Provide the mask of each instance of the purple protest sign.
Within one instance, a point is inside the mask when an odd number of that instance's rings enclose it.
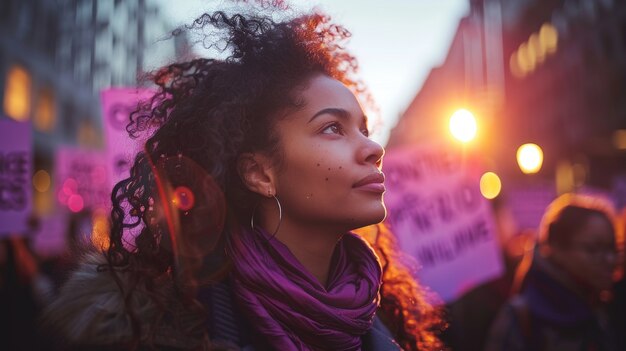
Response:
[[[450,302],[478,284],[501,275],[503,271],[503,264],[495,230],[495,222],[490,204],[480,193],[479,185],[480,173],[478,167],[470,160],[462,156],[460,151],[433,144],[422,144],[407,148],[390,150],[385,157],[384,167],[387,189],[384,199],[390,215],[386,220],[397,237],[401,249],[415,258],[422,268],[418,273],[421,282],[433,289],[444,301]]]
[[[145,133],[136,139],[131,139],[127,131],[126,127],[130,121],[130,114],[137,109],[139,103],[149,99],[154,95],[155,91],[149,89],[139,88],[111,88],[101,92],[102,115],[105,132],[106,148],[106,161],[110,190],[119,181],[129,176],[129,171],[135,155],[140,151],[145,141],[151,130],[150,126],[142,126],[146,128]],[[141,228],[135,228],[131,229],[124,229],[125,242],[130,243],[134,242],[134,238],[139,234]],[[128,204],[122,202],[121,206],[128,211]]]
[[[154,94],[153,90],[138,88],[111,88],[101,92],[101,96],[103,123],[105,128],[106,152],[106,163],[108,171],[108,176],[111,187],[116,183],[129,175],[129,171],[135,154],[139,151],[142,146],[144,138],[135,139],[131,139],[126,131],[126,127],[130,120],[129,116],[132,111],[136,110],[139,102],[148,99]]]
[[[23,234],[29,230],[27,222],[32,210],[32,190],[31,181],[33,164],[31,123],[18,122],[5,118],[0,118],[0,236]]]

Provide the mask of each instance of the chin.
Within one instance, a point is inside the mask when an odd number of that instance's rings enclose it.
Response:
[[[387,212],[385,207],[383,206],[381,211],[376,218],[376,220],[372,223],[370,224],[377,224],[382,222],[386,219],[387,215]]]
[[[382,204],[380,202],[376,208],[370,208],[362,211],[356,227],[354,228],[358,228],[380,223],[384,221],[386,217],[387,213],[385,206]]]

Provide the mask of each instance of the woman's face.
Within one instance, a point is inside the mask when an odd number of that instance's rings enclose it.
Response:
[[[327,76],[319,75],[313,77],[300,95],[304,102],[304,106],[276,123],[276,129],[280,142],[281,156],[275,174],[276,193],[281,202],[283,210],[283,221],[290,221],[295,224],[325,226],[347,230],[382,221],[387,213],[383,204],[384,179],[381,169],[384,150],[380,145],[368,138],[367,120],[357,100],[350,90],[340,82]]]
[[[591,215],[584,224],[573,236],[570,243],[561,248],[556,248],[554,253],[560,265],[576,278],[584,282],[588,285],[599,291],[609,289],[612,284],[612,277],[617,261],[617,257],[615,239],[613,226],[604,216],[596,215]]]

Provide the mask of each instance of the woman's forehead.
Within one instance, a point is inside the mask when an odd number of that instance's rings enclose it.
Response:
[[[300,97],[304,105],[303,109],[310,113],[314,114],[325,108],[333,108],[343,110],[350,114],[355,114],[359,116],[363,116],[362,108],[354,93],[346,86],[341,82],[325,75],[318,75],[311,78],[306,86],[300,93]]]

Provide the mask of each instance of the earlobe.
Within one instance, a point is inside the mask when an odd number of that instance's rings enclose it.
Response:
[[[249,190],[257,193],[263,196],[271,196],[274,192],[275,187],[273,180],[273,175],[271,171],[271,161],[267,156],[256,153],[245,153],[239,157],[237,165],[239,175],[245,185]]]

